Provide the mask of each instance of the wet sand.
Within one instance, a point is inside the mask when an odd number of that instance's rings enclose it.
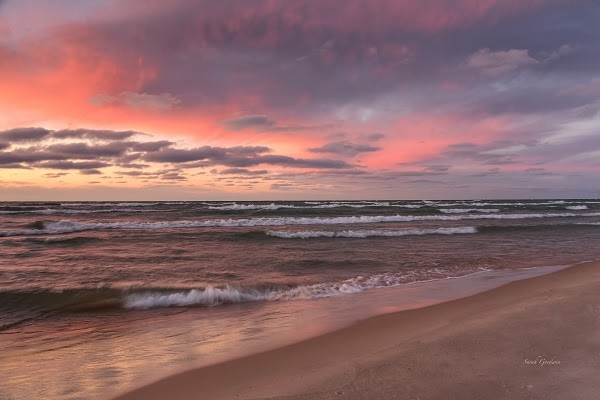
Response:
[[[215,365],[188,371],[157,381],[116,398],[120,399],[254,399],[267,398],[290,399],[478,399],[598,399],[600,393],[600,262],[579,265],[550,274],[511,283],[484,293],[424,308],[377,316],[363,321],[347,328],[292,345]]]

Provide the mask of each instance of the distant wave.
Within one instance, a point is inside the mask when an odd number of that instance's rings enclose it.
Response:
[[[584,205],[577,205],[573,206],[566,206],[565,209],[572,210],[587,210],[588,208],[588,206]]]
[[[105,207],[109,206],[116,207],[141,207],[155,205],[180,205],[191,204],[188,202],[115,202],[78,202],[67,202],[65,203],[60,203],[60,207],[86,206],[87,207]]]
[[[363,202],[359,203],[349,202],[305,202],[305,204],[280,204],[272,203],[268,204],[252,203],[247,204],[243,203],[239,203],[216,205],[212,205],[208,206],[209,209],[216,210],[230,211],[235,210],[267,210],[290,209],[317,209],[340,208],[348,207],[353,208],[380,207],[394,207],[417,208],[423,207],[423,205],[399,204],[392,204],[389,202]]]
[[[230,204],[214,206],[208,206],[209,209],[216,210],[261,210],[259,209],[268,210],[275,210],[283,208],[296,208],[295,206],[282,204],[273,204],[275,203],[267,204],[243,204],[233,203],[235,204]]]
[[[0,236],[45,235],[52,234],[60,234],[90,230],[113,229],[167,229],[213,227],[242,227],[265,226],[304,225],[329,225],[423,221],[449,221],[491,219],[506,219],[510,220],[550,218],[593,217],[600,216],[600,212],[593,212],[589,213],[566,213],[488,214],[436,215],[400,215],[378,216],[351,216],[329,217],[268,217],[235,219],[212,219],[197,221],[184,220],[178,221],[140,222],[133,221],[111,222],[76,222],[65,220],[54,222],[47,222],[39,221],[35,223],[37,229],[0,231]]]
[[[335,231],[266,231],[266,235],[288,239],[303,239],[327,237],[332,238],[342,237],[343,238],[389,237],[394,237],[428,235],[442,235],[465,234],[472,234],[477,233],[477,228],[473,227],[456,227],[452,228],[423,229],[411,230],[357,230]]]
[[[443,213],[467,213],[471,212],[486,213],[495,213],[500,212],[500,209],[447,209],[449,208],[444,209],[442,208],[438,210]]]
[[[10,210],[8,211],[0,210],[0,214],[30,214],[49,215],[72,214],[85,214],[108,213],[134,213],[157,212],[164,212],[170,210],[148,209],[128,209],[123,208],[119,209],[52,209],[30,210],[22,210],[14,211]]]

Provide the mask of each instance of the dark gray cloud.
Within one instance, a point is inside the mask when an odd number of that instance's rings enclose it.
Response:
[[[52,178],[53,179],[62,177],[67,175],[70,174],[65,172],[61,172],[59,173],[48,173],[44,174],[44,177],[48,178]]]
[[[230,119],[221,122],[221,125],[232,131],[239,131],[247,129],[253,129],[260,132],[287,132],[323,129],[328,127],[328,125],[320,126],[309,126],[297,125],[283,126],[279,125],[273,120],[264,115],[247,115],[245,116],[237,117]]]
[[[264,164],[303,168],[349,168],[352,166],[342,160],[318,159],[299,159],[287,156],[279,155],[260,155],[269,151],[269,148],[262,146],[239,146],[228,148],[204,146],[203,147],[192,149],[175,149],[171,148],[163,149],[157,152],[146,154],[143,159],[150,162],[174,163],[176,164],[200,161],[205,163],[199,164],[196,163],[187,165],[187,167],[204,167],[212,165],[223,165],[236,168],[245,168]]]
[[[203,147],[191,149],[175,149],[171,148],[163,149],[161,151],[145,155],[143,159],[152,162],[175,163],[182,163],[205,160],[221,160],[227,158],[229,154],[226,148],[203,146]]]
[[[17,134],[23,141],[21,145],[12,145],[0,151],[0,167],[5,168],[72,170],[84,175],[101,175],[106,172],[100,169],[113,166],[134,169],[136,171],[121,171],[103,176],[112,179],[126,176],[143,179],[147,182],[167,181],[176,182],[186,181],[188,177],[185,172],[195,168],[223,166],[227,168],[214,172],[222,175],[236,175],[236,179],[246,179],[257,176],[268,177],[269,171],[265,169],[248,169],[260,165],[319,170],[352,170],[355,166],[344,161],[325,158],[306,159],[266,153],[273,151],[267,146],[245,146],[219,147],[205,146],[188,149],[176,148],[174,142],[164,140],[158,141],[131,141],[131,136],[145,134],[130,132],[95,131],[86,130],[50,131],[32,128],[25,130],[12,130],[4,133],[10,138]],[[166,164],[171,167],[157,170],[151,170]],[[22,136],[22,132],[37,132],[35,134],[28,133]]]
[[[52,137],[59,139],[85,139],[108,140],[123,140],[131,137],[135,135],[139,135],[140,133],[132,131],[119,131],[101,130],[79,129],[73,130],[61,130],[52,132]]]
[[[552,175],[552,172],[549,171],[544,168],[529,168],[524,171],[524,172],[529,175],[543,176]]]
[[[25,127],[6,130],[0,132],[0,141],[12,143],[37,142],[50,138],[61,139],[82,139],[103,140],[107,141],[114,140],[121,140],[129,138],[135,135],[141,134],[133,131],[120,131],[98,130],[81,129],[71,130],[60,130],[54,131],[43,128],[35,127]]]
[[[0,143],[0,150],[3,150],[8,148],[9,146],[10,148],[10,144],[6,143]]]
[[[144,142],[127,142],[127,144],[132,151],[141,152],[155,152],[160,150],[164,148],[172,146],[174,142],[163,140],[162,141]]]
[[[250,170],[243,168],[227,168],[229,169],[225,169],[218,172],[219,174],[228,175],[263,175],[268,174],[268,170]]]
[[[369,102],[375,96],[417,86],[431,88],[450,79],[485,87],[490,81],[489,73],[516,72],[529,67],[532,73],[572,75],[574,71],[588,77],[599,61],[597,21],[599,14],[594,2],[584,1],[568,5],[555,1],[532,4],[512,1],[488,2],[478,7],[463,1],[440,1],[427,8],[413,2],[383,1],[375,8],[366,0],[343,4],[339,1],[322,3],[306,1],[272,3],[266,0],[249,3],[237,1],[179,3],[175,6],[112,22],[89,24],[86,39],[61,31],[75,46],[98,42],[107,44],[107,54],[122,63],[122,71],[138,71],[137,57],[127,57],[132,47],[161,73],[140,88],[140,93],[164,93],[171,90],[176,98],[185,93],[187,102],[199,104],[224,103],[248,93],[255,94],[266,106],[279,107],[298,106],[299,112],[356,101]],[[262,115],[251,115],[232,122],[232,129],[263,128],[274,127],[274,121]],[[563,45],[573,45],[571,53],[559,56]],[[538,102],[545,103],[551,99],[538,97]],[[472,74],[473,69],[489,74]]]
[[[223,121],[220,123],[228,129],[234,131],[238,131],[243,130],[249,128],[266,128],[275,126],[275,121],[270,119],[265,115],[248,115],[244,116],[238,117]]]
[[[160,179],[164,180],[183,181],[187,180],[188,178],[185,176],[177,172],[169,172],[171,173],[167,173],[160,175]]]
[[[253,160],[257,163],[252,165],[266,164],[277,165],[286,167],[307,168],[350,168],[353,166],[342,160],[333,160],[325,158],[308,159],[304,158],[296,158],[285,156],[268,155],[257,157]]]
[[[99,175],[103,173],[99,170],[95,169],[83,169],[85,170],[80,170],[80,173],[84,175]]]
[[[487,177],[496,175],[500,174],[500,170],[497,166],[496,168],[488,169],[488,170],[483,172],[470,175],[470,176],[475,177]]]
[[[448,165],[429,165],[424,167],[424,170],[430,172],[444,172],[448,171],[451,167]]]
[[[107,167],[112,165],[104,162],[94,161],[84,161],[80,162],[68,161],[47,161],[35,164],[36,167],[41,168],[53,169],[68,170],[74,169],[81,170],[94,169]]]
[[[124,168],[138,169],[142,169],[150,167],[150,165],[149,164],[133,163],[126,162],[122,163],[117,163],[118,166]],[[139,155],[136,156],[139,157]]]
[[[514,155],[510,153],[502,153],[494,152],[503,148],[507,148],[516,144],[504,141],[483,145],[479,145],[468,142],[463,142],[449,145],[441,154],[451,159],[468,159],[478,161],[485,165],[498,165],[511,164],[516,162],[513,158]]]
[[[385,134],[381,133],[373,133],[368,135],[367,136],[367,140],[373,142],[381,140],[381,139],[385,138]]]
[[[379,150],[381,148],[363,144],[357,144],[346,141],[337,141],[328,143],[320,147],[314,148],[309,148],[308,151],[316,153],[326,153],[343,155],[350,156],[354,156],[360,153],[367,152],[374,152]]]
[[[40,140],[47,137],[51,131],[47,130],[43,128],[37,128],[29,127],[27,128],[18,128],[7,130],[0,132],[0,140],[11,143],[31,142]]]
[[[31,167],[18,163],[8,163],[4,164],[0,163],[0,169],[31,169]]]

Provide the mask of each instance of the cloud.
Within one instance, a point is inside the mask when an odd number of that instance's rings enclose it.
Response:
[[[373,142],[378,141],[386,137],[385,136],[385,135],[381,133],[372,133],[374,134],[370,134],[367,136],[367,140]]]
[[[104,162],[94,161],[75,162],[71,161],[47,161],[38,163],[34,166],[41,168],[53,169],[68,170],[74,169],[83,170],[102,168],[107,167],[112,165]]]
[[[353,166],[341,160],[321,159],[302,159],[281,155],[260,155],[270,151],[269,147],[259,146],[239,146],[227,148],[219,147],[203,146],[203,147],[191,149],[175,149],[171,148],[163,149],[157,152],[146,154],[143,159],[151,162],[176,163],[187,163],[201,161],[206,163],[186,165],[192,167],[216,165],[223,165],[238,168],[243,168],[265,164],[282,166],[286,167],[309,168],[349,168]]]
[[[130,92],[131,91],[125,91],[115,96],[105,95],[97,95],[91,98],[91,103],[100,106],[110,104],[124,105],[128,107],[155,110],[169,110],[181,103],[181,100],[168,93],[154,94]]]
[[[353,166],[341,160],[325,159],[322,158],[318,159],[309,159],[295,158],[287,156],[267,155],[248,160],[251,165],[267,164],[303,168],[313,168],[318,169],[323,168],[327,169],[332,168],[332,169],[351,168]]]
[[[489,169],[486,171],[479,173],[473,174],[470,176],[475,177],[487,177],[496,175],[500,174],[500,169],[496,167],[496,168]]]
[[[0,133],[0,140],[12,143],[30,142],[37,141],[46,137],[49,135],[50,131],[43,128],[16,128],[14,129],[6,130]]]
[[[44,177],[49,178],[55,179],[56,178],[60,178],[64,176],[68,175],[68,173],[62,172],[58,173],[48,173],[44,174]]]
[[[143,159],[147,161],[170,163],[182,163],[206,160],[219,161],[234,157],[244,157],[250,155],[254,156],[270,151],[270,148],[259,146],[239,146],[232,148],[213,147],[209,146],[204,146],[199,148],[189,149],[182,149],[166,148],[156,152],[147,154]]]
[[[546,58],[544,60],[545,63],[554,61],[555,60],[564,56],[570,53],[574,50],[573,46],[568,44],[564,44],[566,45],[561,45],[557,50],[553,52]]]
[[[219,174],[226,175],[230,175],[234,174],[239,175],[263,175],[268,174],[268,170],[250,170],[243,168],[230,168],[219,171]]]
[[[320,147],[313,148],[309,148],[308,151],[315,153],[327,153],[343,155],[350,156],[354,156],[360,153],[367,152],[375,152],[380,150],[380,148],[368,145],[360,144],[356,144],[346,141],[337,141],[328,143]]]
[[[552,172],[549,171],[544,168],[529,168],[524,171],[524,172],[529,175],[543,176],[552,175]]]
[[[227,168],[214,172],[220,175],[255,176],[267,176],[271,172],[265,169],[255,170],[248,168],[263,165],[268,165],[282,168],[322,170],[351,170],[357,167],[342,160],[323,158],[300,158],[277,154],[267,154],[272,151],[269,147],[257,145],[222,147],[204,146],[193,148],[176,148],[174,141],[158,140],[135,141],[130,138],[135,135],[149,136],[138,132],[100,131],[82,129],[54,131],[29,128],[25,130],[11,130],[0,133],[8,138],[18,137],[23,142],[0,150],[0,168],[33,169],[78,170],[81,175],[106,175],[102,178],[121,178],[125,176],[142,179],[146,182],[166,181],[181,182],[189,179],[184,172],[196,168],[223,166]],[[133,168],[137,171],[101,171],[109,167]]]
[[[244,115],[246,116],[236,117],[220,122],[220,124],[230,131],[240,131],[248,129],[252,129],[259,132],[289,132],[322,129],[329,127],[328,125],[316,126],[293,125],[285,126],[278,125],[275,121],[269,118],[265,115]]]
[[[102,130],[80,129],[71,130],[69,129],[64,130],[52,131],[52,137],[58,139],[66,139],[70,138],[75,139],[82,139],[103,140],[107,141],[112,140],[121,140],[129,138],[135,135],[145,135],[138,132],[132,131],[118,131]]]
[[[275,125],[275,121],[271,120],[265,115],[248,115],[229,119],[221,122],[221,124],[230,130],[234,131],[238,131],[250,128],[266,128],[271,127]]]
[[[424,170],[430,172],[445,172],[449,170],[451,166],[447,165],[430,165],[424,167]]]
[[[97,175],[102,174],[102,172],[96,169],[83,169],[85,170],[80,170],[80,173],[84,175]]]
[[[448,146],[441,154],[451,159],[469,159],[481,162],[482,164],[489,165],[499,165],[516,163],[513,159],[513,154],[507,153],[497,152],[499,149],[510,148],[513,143],[501,141],[502,142],[496,142],[485,145],[479,145],[468,142],[455,143]]]
[[[0,161],[0,169],[31,169],[31,167],[18,163],[1,163]]]
[[[520,68],[532,65],[538,64],[539,61],[529,56],[528,50],[512,49],[505,51],[492,51],[488,48],[483,48],[468,57],[466,64],[467,67],[478,71],[482,74],[491,77],[495,77]]]

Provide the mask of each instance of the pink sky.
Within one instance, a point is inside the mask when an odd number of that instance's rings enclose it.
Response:
[[[597,197],[600,193],[600,94],[598,8],[587,2],[565,4],[557,1],[391,0],[273,1],[269,0],[173,1],[58,0],[51,2],[0,0],[0,200],[193,199],[425,198],[472,198]]]

